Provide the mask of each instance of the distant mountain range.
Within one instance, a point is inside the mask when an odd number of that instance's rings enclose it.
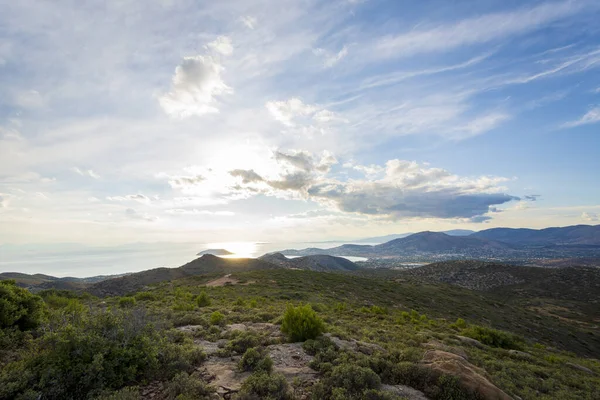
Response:
[[[383,236],[373,237],[361,239],[356,241],[356,243],[384,243],[392,240],[404,238],[416,234],[413,232],[409,233],[397,234],[392,234]],[[443,231],[440,233],[444,233],[450,236],[467,236],[475,233],[475,231],[462,229],[456,229],[454,230]]]
[[[383,257],[405,256],[421,254],[451,254],[468,258],[487,257],[532,257],[541,247],[550,255],[564,257],[571,257],[575,255],[600,257],[600,226],[578,225],[560,228],[549,228],[540,230],[528,229],[494,228],[461,236],[451,235],[440,232],[421,232],[376,245],[366,245],[348,244],[328,249],[310,248],[299,250],[290,249],[280,252],[287,256],[301,256],[322,254],[336,256]]]
[[[494,228],[474,233],[470,236],[498,241],[519,246],[564,246],[583,245],[600,246],[600,225],[593,226],[589,225],[577,225],[573,226],[545,228],[540,230],[519,228],[520,229],[506,228]]]

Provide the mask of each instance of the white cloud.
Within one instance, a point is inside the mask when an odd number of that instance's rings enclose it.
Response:
[[[235,216],[235,213],[230,211],[211,211],[207,210],[189,209],[169,209],[164,212],[169,214],[178,215],[192,215],[215,216],[227,216],[225,217]]]
[[[456,138],[462,139],[482,134],[498,127],[502,123],[511,118],[508,114],[494,112],[487,115],[477,117],[469,121],[462,126],[456,128],[457,135]]]
[[[585,125],[592,124],[600,122],[600,107],[595,107],[589,111],[579,119],[574,121],[568,122],[561,126],[565,128],[570,128]]]
[[[0,193],[0,208],[8,208],[9,202],[9,195],[2,193]]]
[[[230,38],[226,36],[218,36],[214,41],[207,44],[207,47],[212,50],[224,55],[230,55],[233,53],[233,49],[232,42]]]
[[[188,117],[194,115],[201,115],[218,112],[218,110],[215,105],[215,97],[226,93],[230,93],[231,89],[224,83],[221,76],[223,68],[215,59],[209,56],[198,55],[193,57],[185,57],[183,61],[176,69],[172,81],[171,91],[165,94],[159,98],[160,104],[166,113],[172,116],[179,117]]]
[[[255,29],[257,23],[257,19],[255,17],[249,16],[244,16],[240,18],[240,20],[247,28],[251,29]]]
[[[305,117],[314,114],[318,109],[316,106],[303,103],[299,98],[291,98],[285,101],[270,101],[266,103],[266,107],[275,119],[288,126],[294,126],[293,119],[299,116]]]
[[[44,106],[45,102],[43,98],[38,91],[34,90],[29,90],[25,91],[22,91],[16,94],[14,100],[15,104],[20,107],[28,109],[32,109],[39,108]]]
[[[119,196],[111,196],[107,197],[107,200],[112,201],[120,202],[129,201],[135,201],[144,204],[150,204],[152,200],[148,197],[142,194],[131,194],[133,195]]]
[[[295,127],[299,121],[303,121],[307,129],[311,128],[311,123],[324,124],[336,122],[347,123],[348,120],[331,111],[312,104],[306,104],[300,99],[295,97],[284,101],[268,101],[265,106],[272,116],[278,121],[289,127]],[[312,127],[318,130],[318,127]]]
[[[324,59],[323,63],[324,67],[329,68],[333,67],[335,65],[345,57],[348,55],[348,46],[344,46],[340,51],[336,53],[332,53],[324,49],[320,48],[314,49],[314,53]]]
[[[465,19],[453,24],[448,24],[429,29],[416,29],[408,33],[397,35],[390,35],[377,41],[374,48],[368,51],[375,56],[392,57],[406,56],[419,53],[446,51],[463,46],[490,42],[505,37],[523,34],[537,29],[542,25],[566,18],[584,10],[587,2],[563,1],[542,4],[531,8],[524,8],[516,11],[502,12]]]
[[[92,170],[90,169],[85,170],[81,169],[78,167],[74,167],[73,166],[72,171],[81,176],[85,176],[90,177],[94,179],[100,179],[100,176]]]
[[[581,214],[581,218],[584,220],[592,222],[600,221],[600,214],[598,214],[592,213],[584,212]]]
[[[136,211],[137,210],[130,208],[126,208],[125,213],[126,217],[136,220],[142,220],[150,222],[153,222],[158,220],[158,218],[150,215],[146,213],[140,213]]]

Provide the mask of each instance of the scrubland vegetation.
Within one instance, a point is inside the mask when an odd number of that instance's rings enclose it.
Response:
[[[234,275],[240,284],[206,288],[205,283],[218,275],[199,276],[157,284],[123,297],[96,298],[83,293],[49,290],[34,295],[8,281],[0,282],[0,399],[139,399],[144,389],[160,383],[157,399],[219,399],[215,388],[199,371],[209,357],[200,341],[219,344],[213,357],[235,357],[237,373],[247,375],[240,389],[227,395],[239,399],[398,399],[403,397],[389,390],[390,385],[403,385],[419,390],[432,400],[481,399],[482,394],[462,384],[458,377],[432,369],[423,362],[424,354],[431,349],[465,355],[470,363],[484,371],[490,382],[511,396],[526,399],[598,399],[600,365],[593,350],[598,331],[577,328],[554,318],[538,317],[528,310],[499,304],[496,298],[487,298],[480,293],[443,285],[435,286],[396,282],[386,279],[304,271],[274,270],[245,272]],[[268,347],[287,342],[302,342],[302,350],[313,357],[309,365],[314,371],[314,379],[299,382],[280,373],[269,356]],[[282,335],[270,335],[259,330],[231,330],[228,326],[252,323],[274,323]],[[537,336],[538,323],[553,331],[555,335]],[[343,347],[340,343],[355,344],[358,350]],[[565,331],[562,342],[555,339]]]

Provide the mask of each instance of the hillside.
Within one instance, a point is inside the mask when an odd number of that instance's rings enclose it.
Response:
[[[400,276],[415,277],[432,282],[447,283],[473,290],[490,291],[501,288],[503,292],[514,291],[520,291],[520,297],[541,297],[588,302],[600,305],[600,268],[571,267],[567,268],[551,268],[527,267],[507,264],[484,262],[472,260],[452,261],[434,263],[421,267],[399,272]]]
[[[173,280],[195,275],[215,273],[227,273],[251,270],[270,269],[279,268],[278,266],[258,259],[226,259],[206,254],[178,268],[158,268],[132,274],[119,278],[103,281],[93,285],[86,289],[91,294],[102,297],[106,296],[123,295],[141,290],[148,285],[160,282]]]
[[[90,285],[99,282],[109,279],[112,279],[123,275],[103,275],[84,278],[66,277],[60,278],[42,274],[28,274],[13,272],[0,273],[0,280],[14,280],[18,286],[34,291],[45,289],[72,290],[84,289]]]
[[[413,233],[393,234],[381,236],[365,238],[355,241],[358,243],[377,243],[379,244],[388,242],[392,240],[408,237],[409,236],[415,234],[414,231]],[[466,236],[470,235],[475,232],[471,230],[461,229],[456,229],[454,230],[442,231],[442,233],[452,236]]]
[[[458,252],[468,250],[508,250],[511,248],[506,244],[491,240],[468,236],[451,236],[443,233],[426,231],[412,235],[408,237],[394,240],[386,243],[374,246],[373,250],[376,254],[389,255],[410,252],[432,252],[430,253],[455,251]]]
[[[470,236],[473,237],[499,241],[506,243],[522,246],[549,246],[554,245],[558,246],[575,245],[589,245],[600,246],[600,225],[591,226],[589,225],[575,225],[577,226],[556,227],[537,230],[531,229],[494,228],[477,232]]]
[[[280,253],[269,253],[258,258],[261,260],[266,261],[280,266],[286,268],[291,268],[316,271],[324,272],[343,271],[354,271],[361,268],[354,263],[344,258],[326,255],[315,255],[292,258],[288,258]]]
[[[426,253],[433,254],[478,252],[487,253],[498,252],[511,253],[512,249],[510,245],[496,241],[470,236],[452,236],[444,233],[427,231],[414,234],[403,238],[395,239],[379,245],[360,245],[348,244],[328,249],[311,248],[300,250],[287,250],[280,252],[287,256],[301,256],[322,254],[326,255],[341,256],[380,257],[413,255],[417,253]]]
[[[100,299],[75,293],[41,292],[47,311],[39,329],[24,342],[13,334],[4,336],[0,356],[0,398],[36,398],[141,399],[170,400],[175,398],[214,399],[346,399],[513,400],[595,400],[600,380],[600,351],[598,270],[574,268],[549,270],[479,262],[437,263],[410,271],[360,269],[349,273],[328,273],[279,267],[264,260],[224,259],[205,255],[179,268],[154,270],[100,283],[94,286],[129,294],[125,297],[110,296]],[[301,318],[296,326],[313,329],[317,320],[321,324],[312,339],[290,337],[288,318]],[[308,257],[311,262],[325,259],[331,267],[331,257]],[[281,254],[270,254],[271,261],[285,261]]]

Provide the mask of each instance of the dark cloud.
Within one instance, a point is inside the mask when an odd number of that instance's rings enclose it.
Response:
[[[169,180],[169,184],[174,188],[181,188],[189,186],[193,186],[205,180],[204,176],[198,175],[192,176],[179,176],[173,177]]]
[[[343,184],[334,185],[328,184],[311,187],[307,192],[314,198],[334,201],[341,211],[373,215],[388,215],[397,219],[409,217],[446,218],[473,218],[490,212],[490,206],[499,205],[517,199],[516,197],[504,194],[473,193],[463,194],[458,188],[432,191],[424,190],[408,190],[403,187],[393,187],[385,184],[371,183],[361,188],[354,187],[351,191]]]
[[[243,178],[242,179],[242,184],[247,184],[253,182],[261,182],[265,180],[258,174],[253,170],[248,170],[236,169],[229,172],[231,176]]]
[[[527,195],[523,196],[523,200],[530,201],[537,201],[538,198],[542,196],[537,194],[533,194],[531,195]]]
[[[312,171],[314,164],[314,159],[309,153],[305,152],[298,152],[294,154],[287,154],[279,151],[275,151],[274,156],[275,160],[279,162],[285,162],[299,169],[306,171]]]

